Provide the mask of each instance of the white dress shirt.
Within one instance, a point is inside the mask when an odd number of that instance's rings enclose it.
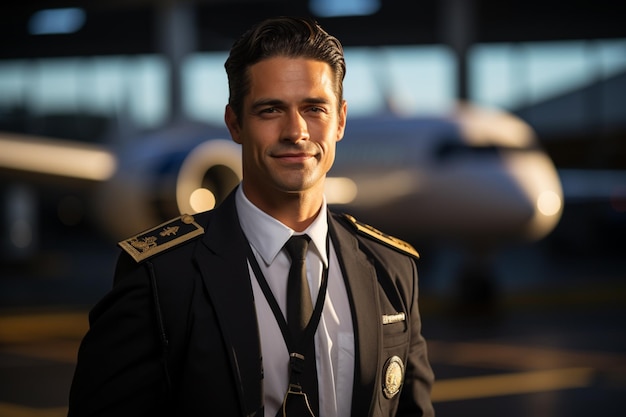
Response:
[[[313,306],[317,298],[324,267],[329,266],[328,285],[324,308],[315,336],[316,360],[318,379],[320,407],[320,417],[342,417],[350,415],[354,372],[354,333],[348,297],[340,267],[331,242],[329,251],[330,260],[326,251],[326,242],[328,231],[326,200],[324,200],[319,216],[302,234],[308,234],[311,239],[306,259],[307,273]],[[283,246],[293,234],[299,234],[259,209],[248,200],[239,185],[236,196],[236,205],[241,225],[259,265],[278,304],[286,316],[287,279],[290,261]],[[258,320],[263,362],[265,417],[274,417],[281,405],[288,386],[289,353],[277,321],[250,266],[250,274]]]

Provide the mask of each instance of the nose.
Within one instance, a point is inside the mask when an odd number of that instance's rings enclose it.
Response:
[[[295,143],[301,140],[309,140],[309,135],[307,121],[300,112],[296,111],[288,112],[288,116],[285,118],[285,122],[283,130],[283,135],[284,140],[293,142]]]

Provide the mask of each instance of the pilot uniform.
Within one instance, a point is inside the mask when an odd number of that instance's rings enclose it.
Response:
[[[90,327],[81,344],[70,396],[68,416],[110,415],[115,416],[263,416],[263,367],[258,323],[247,257],[247,240],[241,229],[235,203],[234,192],[214,210],[193,216],[185,215],[120,243],[125,250],[119,258],[113,288],[90,312]],[[414,259],[418,256],[410,245],[381,233],[349,216],[328,212],[328,229],[345,281],[354,328],[354,370],[351,416],[434,416],[430,398],[433,375],[427,357],[426,344],[422,336],[418,303],[417,273]]]

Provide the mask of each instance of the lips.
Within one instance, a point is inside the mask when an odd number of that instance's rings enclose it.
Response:
[[[293,163],[300,163],[314,157],[312,154],[306,153],[295,153],[289,152],[291,153],[286,153],[274,154],[273,157],[281,161]]]
[[[299,146],[292,146],[290,147],[282,146],[279,148],[277,148],[270,152],[270,156],[277,159],[281,161],[287,162],[300,163],[305,161],[308,159],[316,157],[317,152],[313,152],[312,150]]]

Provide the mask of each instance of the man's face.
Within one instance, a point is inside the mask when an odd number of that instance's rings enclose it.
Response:
[[[277,193],[300,193],[312,190],[323,192],[324,178],[334,162],[336,143],[343,137],[346,115],[346,103],[338,105],[331,68],[327,63],[310,59],[298,58],[273,57],[257,63],[249,68],[250,93],[245,97],[242,114],[242,120],[238,120],[229,106],[226,111],[226,122],[234,141],[242,145],[243,156],[244,188],[249,198],[270,198]]]

